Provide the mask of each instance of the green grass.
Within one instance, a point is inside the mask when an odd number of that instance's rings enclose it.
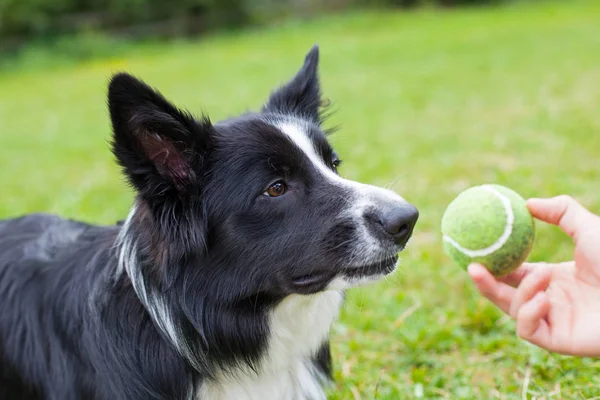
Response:
[[[332,392],[331,399],[463,398],[468,399],[586,399],[600,394],[600,361],[557,356],[532,347],[516,338],[513,323],[479,296],[463,271],[452,265],[441,249],[440,220],[446,205],[462,188],[490,181],[510,186],[528,197],[570,193],[594,211],[600,211],[600,2],[590,1],[539,3],[533,2],[498,8],[436,12],[428,10],[411,13],[365,12],[215,37],[200,41],[132,48],[128,56],[89,63],[35,68],[35,58],[23,59],[21,67],[0,74],[0,191],[0,218],[36,211],[47,211],[98,223],[111,223],[126,216],[132,198],[109,154],[107,143],[110,131],[105,102],[107,79],[116,70],[127,70],[147,80],[180,105],[197,112],[207,110],[215,120],[260,106],[272,87],[294,74],[312,43],[319,42],[322,52],[321,70],[324,92],[333,100],[336,112],[331,124],[342,123],[342,129],[332,139],[345,162],[341,172],[347,177],[381,185],[389,185],[420,208],[421,218],[398,272],[384,283],[353,290],[332,335],[337,385]],[[540,224],[531,260],[560,260],[571,257],[572,245],[557,229]]]

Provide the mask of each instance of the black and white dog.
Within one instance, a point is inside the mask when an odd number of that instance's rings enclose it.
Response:
[[[295,77],[272,93],[260,111],[212,124],[207,117],[196,118],[180,110],[147,85],[127,74],[116,74],[109,83],[108,102],[113,129],[113,152],[137,195],[126,222],[112,226],[97,226],[44,214],[34,214],[0,222],[0,399],[96,400],[179,399],[279,400],[324,399],[331,372],[328,332],[339,311],[345,289],[391,274],[419,216],[416,209],[391,191],[343,179],[336,173],[339,160],[327,141],[317,69],[318,48],[312,48]]]

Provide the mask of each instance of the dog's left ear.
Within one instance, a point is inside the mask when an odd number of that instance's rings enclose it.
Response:
[[[198,120],[191,117],[188,113],[178,109],[159,93],[141,81],[130,75],[120,72],[111,79],[108,92],[108,104],[113,127],[113,152],[128,179],[142,197],[148,200],[168,197],[181,199],[194,194],[201,184],[198,174],[202,170],[208,149],[213,128],[209,120],[205,118]]]
[[[263,107],[262,112],[274,112],[286,114],[292,114],[304,119],[307,119],[320,125],[322,121],[320,112],[321,102],[321,90],[317,71],[319,59],[319,48],[315,44],[307,54],[303,65],[294,77],[284,85],[272,92],[267,102]]]

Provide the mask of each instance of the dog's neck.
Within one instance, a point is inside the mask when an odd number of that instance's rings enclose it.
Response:
[[[312,360],[327,340],[331,325],[338,315],[343,299],[343,293],[338,291],[327,291],[312,295],[292,295],[287,297],[270,313],[269,334],[267,349],[259,362],[257,371],[243,366],[227,373],[218,374],[216,379],[202,384],[199,391],[199,399],[216,399],[261,400],[275,398],[285,400],[326,399],[324,389],[328,379],[314,367]]]
[[[192,346],[194,341],[187,340],[178,333],[180,325],[160,293],[147,284],[142,273],[136,237],[130,229],[134,209],[124,224],[117,244],[119,263],[117,273],[128,277],[138,297],[148,311],[156,326],[186,360],[198,371],[211,371],[212,378],[199,382],[199,399],[218,399],[261,400],[275,398],[284,400],[325,399],[324,387],[329,378],[315,366],[315,358],[327,342],[331,325],[337,317],[344,298],[342,291],[330,290],[310,295],[290,295],[282,299],[267,313],[263,333],[253,327],[240,325],[241,329],[256,330],[234,333],[235,338],[219,336],[220,343],[247,335],[258,341],[252,348],[261,351],[257,358],[248,363],[240,353],[240,360],[222,369],[209,367],[207,355]]]

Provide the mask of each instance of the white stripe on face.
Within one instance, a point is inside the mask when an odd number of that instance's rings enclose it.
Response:
[[[325,177],[333,181],[342,181],[343,179],[336,174],[329,168],[325,164],[321,158],[317,153],[314,145],[306,133],[302,121],[289,122],[280,122],[275,125],[282,132],[298,147],[299,147],[312,163]]]
[[[398,206],[407,203],[402,197],[390,190],[342,178],[330,169],[318,154],[314,144],[307,134],[308,126],[303,120],[289,119],[271,122],[284,134],[302,151],[324,178],[332,184],[345,189],[351,194],[347,200],[348,207],[346,212],[357,222],[357,239],[353,257],[358,265],[367,262],[377,261],[381,254],[381,245],[379,240],[370,233],[365,224],[365,212],[370,208],[377,208],[382,205],[398,204]]]
[[[405,202],[405,200],[397,194],[389,190],[345,179],[335,173],[328,167],[317,153],[314,145],[305,131],[306,127],[302,120],[278,122],[274,125],[283,132],[295,145],[299,147],[317,169],[327,178],[339,186],[345,187],[353,189],[360,196],[370,197],[374,200],[394,202]]]

